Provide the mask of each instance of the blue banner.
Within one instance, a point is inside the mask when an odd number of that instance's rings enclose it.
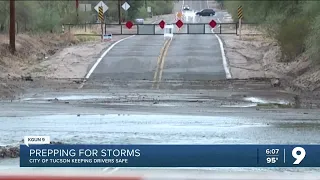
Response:
[[[20,167],[320,167],[320,145],[29,145],[29,147],[25,145],[20,145]]]

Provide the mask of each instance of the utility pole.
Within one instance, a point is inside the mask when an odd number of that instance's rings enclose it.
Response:
[[[77,20],[77,25],[79,22],[79,9],[78,11],[79,5],[79,0],[76,0],[76,6]]]
[[[15,43],[15,31],[16,33],[15,26],[15,0],[10,0],[10,21],[9,38],[10,40],[9,45],[11,53],[14,54],[15,50],[16,52]]]
[[[118,15],[119,21],[119,25],[121,25],[121,0],[118,0]]]

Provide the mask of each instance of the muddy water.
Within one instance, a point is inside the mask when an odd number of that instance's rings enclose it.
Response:
[[[73,143],[106,144],[110,143],[125,144],[135,144],[144,143],[151,144],[155,143],[160,144],[164,144],[168,143],[175,144],[218,144],[307,144],[320,144],[320,118],[305,118],[299,117],[295,120],[283,116],[282,120],[276,119],[264,118],[263,115],[259,118],[240,116],[194,116],[172,115],[141,115],[119,114],[112,114],[110,115],[58,115],[15,117],[1,117],[0,120],[1,125],[0,130],[0,144],[15,144],[20,141],[26,135],[49,135],[53,141],[61,141],[67,143]],[[266,168],[213,168],[212,171],[240,171],[244,170],[257,171],[315,171],[319,171],[318,169],[308,168],[301,169],[279,168],[270,169]],[[19,163],[17,159],[1,160],[0,165],[3,168],[17,167]],[[134,169],[125,169],[121,171],[136,171]]]
[[[211,97],[203,94],[201,98],[197,95],[183,94],[147,94],[114,94],[110,93],[100,94],[62,93],[43,96],[24,97],[18,102],[0,103],[0,145],[17,144],[27,135],[46,135],[51,137],[52,141],[60,141],[67,143],[106,144],[110,143],[119,144],[201,144],[320,144],[320,120],[319,111],[315,110],[282,109],[256,110],[255,105],[272,103],[287,104],[290,98],[265,98],[253,95],[244,97],[242,94],[230,97],[221,92],[213,92]],[[286,171],[315,172],[320,170],[311,168],[295,169],[274,168],[270,169],[264,168],[216,168],[207,170],[211,172],[230,171]],[[19,167],[19,159],[0,159],[0,170],[10,169]],[[135,168],[120,169],[118,173],[137,172]],[[186,172],[191,170],[176,169],[169,171],[180,172]],[[139,169],[144,173],[150,169]],[[196,169],[200,172],[204,170]],[[97,168],[100,172],[102,169]]]
[[[125,144],[138,143],[193,143],[200,144],[225,143],[229,144],[235,143],[248,144],[271,143],[295,144],[308,143],[320,143],[320,119],[298,119],[294,121],[288,119],[284,119],[277,121],[263,118],[211,116],[193,116],[171,115],[141,115],[116,114],[112,115],[82,115],[78,117],[77,115],[58,115],[19,117],[1,117],[0,120],[1,125],[0,130],[0,144],[10,144],[19,142],[25,135],[47,135],[51,136],[52,140],[70,143],[121,143]]]

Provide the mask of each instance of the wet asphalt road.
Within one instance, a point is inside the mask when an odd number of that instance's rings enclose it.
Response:
[[[206,80],[225,79],[226,76],[222,62],[222,57],[219,43],[216,37],[211,32],[209,25],[205,25],[205,26],[206,34],[198,34],[174,35],[172,42],[167,53],[164,61],[163,80],[169,79],[180,80]],[[92,74],[89,80],[100,81],[111,79],[122,81],[135,80],[152,80],[157,67],[157,60],[164,43],[164,37],[161,35],[152,35],[148,36],[135,36],[125,40],[114,46],[102,60],[99,65]],[[195,10],[200,10],[208,7],[207,1],[187,1],[185,3]],[[199,22],[206,24],[216,17],[201,17]],[[204,25],[196,25],[192,28],[194,32],[200,32],[204,27]],[[196,23],[200,17],[196,17],[197,21],[193,21],[191,18],[187,20],[183,19],[184,23]],[[176,22],[173,16],[171,19],[164,19],[167,24]],[[179,32],[187,33],[187,25],[184,25]],[[156,34],[163,31],[156,25]],[[175,24],[175,33],[178,29]]]
[[[217,15],[213,17],[185,17],[182,21],[189,24],[182,27],[176,36],[175,35],[167,53],[163,73],[163,80],[172,79],[185,81],[200,80],[209,80],[226,79],[226,73],[223,66],[222,56],[220,46],[217,37],[213,34],[209,25],[208,24],[211,20],[215,20],[218,24],[218,20],[221,14],[217,13]],[[209,6],[207,1],[185,1],[184,4],[189,6],[191,10],[198,11],[207,8]],[[195,34],[180,34],[183,33],[187,33],[189,28],[189,33],[197,33]],[[194,23],[203,23],[201,24],[191,25]]]
[[[66,143],[106,143],[129,144],[153,143],[162,144],[168,143],[179,144],[183,143],[202,144],[256,144],[320,144],[320,110],[276,109],[256,110],[254,102],[241,102],[234,106],[223,107],[222,104],[229,99],[243,98],[243,93],[239,95],[233,87],[219,90],[201,87],[193,91],[187,89],[177,90],[162,89],[158,91],[135,92],[127,89],[127,84],[122,87],[118,86],[112,89],[104,88],[102,94],[92,93],[90,98],[87,86],[92,86],[89,81],[103,81],[110,79],[129,82],[135,80],[152,80],[160,50],[164,42],[163,36],[135,36],[124,41],[115,46],[100,63],[91,76],[88,83],[84,86],[85,90],[76,95],[75,91],[67,93],[60,92],[56,93],[46,92],[40,95],[38,99],[23,99],[19,102],[0,103],[0,145],[17,144],[25,135],[49,135],[55,141],[62,141]],[[221,56],[218,42],[215,35],[177,35],[171,44],[166,58],[163,79],[188,80],[225,79]],[[157,170],[128,168],[124,169],[114,169],[94,168],[93,173],[104,172],[108,174],[126,174],[130,172],[155,173],[161,172],[166,174],[171,172],[201,174],[212,177],[215,172],[260,171],[296,171],[308,173],[319,172],[319,169],[309,168],[297,169],[271,168],[225,168],[182,170]],[[7,172],[18,166],[18,159],[0,160],[0,172]],[[189,1],[188,5],[197,10],[206,8],[206,1]],[[48,96],[52,100],[55,96],[62,102],[47,101]],[[270,97],[283,96],[278,92],[274,92]],[[246,97],[250,98],[255,93],[247,91]],[[210,18],[204,18],[200,21],[207,23]],[[219,14],[212,18],[221,18]],[[65,170],[68,168],[60,168],[60,172]],[[85,170],[91,171],[89,167]],[[259,88],[263,88],[262,84]],[[149,99],[145,101],[141,99]]]
[[[104,81],[110,79],[122,81],[139,80],[153,80],[153,75],[155,71],[157,64],[157,59],[164,44],[164,39],[163,35],[137,35],[129,38],[121,42],[112,48],[102,60],[97,67],[93,72],[89,80],[96,81]],[[166,22],[166,23],[170,22],[171,23],[175,21],[174,16],[170,16],[164,19],[160,19],[153,23],[156,25],[154,26],[156,34],[163,34],[163,30],[159,27],[158,23],[162,20]],[[143,27],[139,32],[144,33]]]

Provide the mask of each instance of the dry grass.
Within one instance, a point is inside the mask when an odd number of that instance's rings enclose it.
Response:
[[[87,35],[89,36],[78,36],[75,38],[81,42],[93,42],[94,41],[95,42],[101,40],[101,37],[99,36],[91,36]]]
[[[7,35],[0,35],[0,77],[5,77],[9,75],[12,76],[20,76],[25,69],[25,67],[38,63],[45,58],[45,56],[53,55],[62,48],[70,45],[79,43],[80,41],[74,37],[75,36],[69,33],[63,34],[31,34],[33,35],[25,34],[20,34],[16,36],[16,53],[12,55],[9,50],[9,39]]]
[[[65,32],[68,32],[72,34],[101,34],[101,26],[97,24],[98,25],[94,25],[78,26],[74,26],[69,28],[67,25],[65,28]]]

